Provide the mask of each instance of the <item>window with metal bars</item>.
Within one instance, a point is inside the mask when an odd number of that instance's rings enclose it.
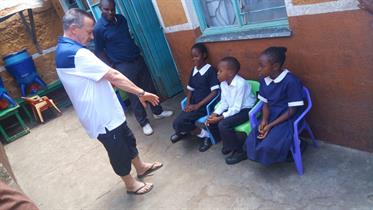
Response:
[[[92,14],[95,19],[99,16],[100,16],[101,12],[99,8],[99,0],[60,0],[60,2],[65,11],[71,8],[79,8],[84,10]]]
[[[288,19],[284,0],[193,0],[197,15],[200,23],[200,27],[203,35],[210,35],[253,30],[270,29],[274,29],[276,32],[279,29],[288,29],[289,27]]]
[[[84,1],[78,0],[61,0],[61,2],[65,9],[78,8],[85,10],[88,10],[89,8],[89,7],[85,1],[83,0]]]

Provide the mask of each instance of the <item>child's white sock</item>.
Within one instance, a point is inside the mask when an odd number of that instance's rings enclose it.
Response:
[[[209,135],[208,131],[204,130],[206,129],[201,129],[201,133],[197,135],[197,137],[202,138],[209,137]]]

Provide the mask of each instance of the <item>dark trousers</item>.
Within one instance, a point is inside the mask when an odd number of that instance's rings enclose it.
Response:
[[[234,131],[234,127],[235,127],[249,120],[249,114],[250,108],[245,108],[247,109],[243,109],[238,113],[232,116],[226,118],[222,120],[216,124],[213,124],[209,126],[208,127],[214,138],[218,141],[222,140],[223,142],[223,147],[230,150],[241,151],[242,151],[243,148],[242,148],[245,141],[245,136],[239,134]]]
[[[195,111],[189,112],[182,111],[179,115],[174,121],[173,123],[173,127],[176,133],[184,132],[188,132],[192,131],[196,128],[195,123],[199,118],[205,116],[206,114],[206,108],[204,107],[200,109]]]
[[[152,80],[148,69],[141,55],[137,59],[131,62],[124,62],[117,64],[115,64],[115,68],[123,74],[130,80],[135,84],[147,92],[156,93],[155,87]],[[131,107],[140,126],[145,126],[149,122],[146,115],[146,111],[136,95],[129,93],[128,94],[131,105]],[[152,111],[152,113],[157,115],[163,112],[161,105],[153,106],[149,103],[148,103]]]
[[[107,151],[111,165],[115,173],[120,176],[125,176],[129,174],[131,170],[131,164],[133,159],[138,156],[138,151],[136,145],[136,140],[132,132],[128,127],[126,122],[125,122],[119,126],[111,131],[106,130],[106,134],[100,134],[97,139],[102,143]]]

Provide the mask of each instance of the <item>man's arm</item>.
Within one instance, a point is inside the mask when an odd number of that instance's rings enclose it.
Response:
[[[107,80],[112,84],[117,87],[127,92],[132,93],[139,96],[139,99],[145,108],[146,106],[146,101],[151,103],[154,107],[155,106],[160,103],[159,102],[159,97],[154,94],[145,91],[137,86],[130,80],[125,76],[118,71],[114,69],[109,69],[109,71],[105,74],[103,78]]]

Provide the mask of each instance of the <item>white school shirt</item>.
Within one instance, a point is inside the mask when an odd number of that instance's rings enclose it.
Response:
[[[220,86],[221,90],[221,99],[220,104],[214,112],[219,115],[223,114],[224,118],[232,116],[236,114],[241,110],[245,108],[250,108],[254,106],[256,100],[255,96],[251,93],[251,85],[247,83],[247,81],[237,74],[233,79],[230,85],[225,81],[221,82]]]

